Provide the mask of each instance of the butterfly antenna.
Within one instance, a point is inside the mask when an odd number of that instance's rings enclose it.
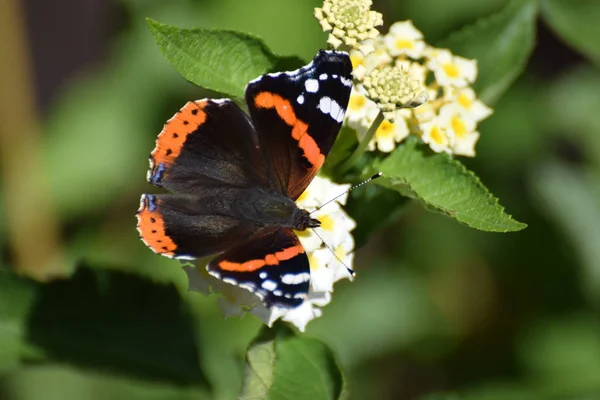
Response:
[[[349,189],[329,200],[324,203],[316,208],[316,209],[310,212],[310,214],[314,213],[322,208],[326,205],[334,201],[340,197],[348,193],[353,190],[362,186],[382,176],[382,172],[378,172],[378,173],[374,175],[362,182],[349,188]]]
[[[337,255],[333,250],[323,239],[314,228],[311,228],[312,230],[315,234],[321,240],[325,246],[334,256],[347,270],[354,278],[355,274],[354,270],[347,266]]]

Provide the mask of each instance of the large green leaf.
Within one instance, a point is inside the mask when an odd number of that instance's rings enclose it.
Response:
[[[600,1],[596,0],[542,0],[541,5],[542,14],[545,20],[553,29],[558,34],[567,42],[597,63],[600,63]]]
[[[148,19],[148,25],[156,41],[164,55],[175,68],[188,80],[201,87],[242,98],[246,84],[251,80],[262,74],[271,70],[278,65],[279,60],[266,46],[261,39],[245,33],[222,30],[194,29],[183,29],[167,25]]]
[[[382,161],[375,164],[374,169],[383,172],[383,177],[374,182],[395,190],[405,195],[418,199],[430,207],[471,227],[486,231],[499,232],[517,231],[526,228],[525,224],[517,221],[507,214],[497,200],[483,185],[473,172],[468,170],[458,161],[445,154],[437,154],[418,144],[417,139],[411,138],[402,146],[397,147],[393,153]]]
[[[274,329],[265,332],[262,338],[251,346],[247,353],[247,365],[242,394],[239,399],[246,400],[287,400],[291,399],[300,400],[322,400],[341,399],[343,383],[343,377],[331,350],[323,343],[315,339],[304,337],[297,337],[286,332],[282,335],[276,324]]]
[[[80,268],[71,279],[55,281],[45,285],[39,285],[35,302],[31,308],[27,326],[27,340],[45,353],[46,358],[90,369],[110,372],[155,381],[207,387],[207,381],[200,366],[194,322],[174,286],[155,283],[143,278],[118,272]]]
[[[436,45],[449,48],[456,54],[465,57],[476,59],[478,63],[479,74],[474,86],[483,100],[488,103],[493,103],[503,94],[524,69],[534,47],[535,41],[535,27],[537,12],[537,0],[513,0],[502,11],[483,19],[452,34],[446,39]]]

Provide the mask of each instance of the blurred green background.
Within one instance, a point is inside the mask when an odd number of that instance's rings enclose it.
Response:
[[[326,40],[311,12],[317,0],[65,0],[58,2],[4,0],[0,5],[0,50],[23,55],[1,61],[0,159],[0,243],[2,247],[0,291],[0,398],[5,399],[201,399],[208,381],[215,399],[235,399],[240,391],[245,349],[262,325],[252,317],[224,320],[214,298],[186,292],[187,280],[178,262],[154,255],[138,240],[134,215],[141,193],[152,190],[145,180],[147,158],[162,124],[187,100],[205,97],[207,93],[182,79],[162,56],[145,24],[146,17],[176,26],[226,28],[255,33],[277,54],[297,54],[308,61]],[[500,199],[510,213],[530,226],[519,233],[495,234],[476,231],[414,205],[408,205],[400,218],[357,252],[355,283],[340,282],[323,317],[310,323],[306,334],[322,339],[337,353],[353,399],[518,399],[541,398],[600,399],[600,74],[596,66],[559,39],[541,20],[537,27],[537,45],[525,72],[494,107],[496,113],[480,125],[481,136],[476,159],[464,161]],[[412,19],[432,45],[454,30],[503,8],[505,0],[378,0],[373,7],[384,14],[385,29],[394,21]],[[78,272],[72,280],[42,285],[10,273],[14,268],[38,277]],[[436,393],[456,393],[456,398]],[[72,307],[77,302],[85,312]]]

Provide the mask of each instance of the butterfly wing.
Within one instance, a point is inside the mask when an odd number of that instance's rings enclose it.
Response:
[[[275,187],[283,188],[282,194],[294,200],[300,196],[319,170],[333,144],[342,125],[352,86],[351,76],[352,66],[347,53],[332,51],[320,51],[310,64],[295,71],[264,75],[249,83],[246,89],[246,99],[251,117],[265,155],[269,170],[274,172]]]
[[[166,123],[156,141],[156,146],[151,154],[148,181],[156,186],[178,193],[174,195],[143,195],[137,215],[139,235],[146,245],[157,253],[170,257],[188,259],[202,257],[220,252],[252,235],[257,229],[254,224],[239,218],[228,205],[243,196],[241,189],[249,189],[259,187],[269,187],[270,183],[258,137],[249,119],[243,111],[229,99],[221,100],[201,100],[188,103]]]
[[[156,253],[172,258],[187,259],[194,259],[221,252],[244,241],[259,229],[253,224],[243,220],[231,213],[220,199],[240,197],[240,193],[233,189],[221,188],[219,189],[207,189],[202,194],[192,195],[165,194],[161,195],[142,194],[140,208],[137,213],[138,222],[137,226],[140,237],[146,245]]]
[[[280,228],[278,229],[263,229],[244,242],[227,250],[208,264],[208,270],[210,274],[228,283],[235,284],[257,295],[267,307],[276,306],[289,308],[299,306],[307,297],[310,281],[310,271],[308,257],[293,230]]]
[[[188,103],[165,124],[156,141],[156,146],[150,157],[150,167],[147,177],[148,181],[154,185],[174,192],[196,194],[208,188],[226,185],[236,187],[269,186],[268,176],[264,159],[257,134],[249,119],[243,111],[229,99],[217,100],[204,99]]]

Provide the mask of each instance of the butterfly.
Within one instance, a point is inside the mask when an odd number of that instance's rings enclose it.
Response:
[[[143,194],[137,216],[137,228],[143,242],[153,251],[164,256],[181,259],[194,259],[216,255],[207,265],[208,272],[215,277],[248,290],[257,295],[267,307],[297,308],[307,297],[310,285],[310,270],[308,257],[294,230],[301,231],[319,226],[320,222],[295,204],[295,200],[304,192],[323,164],[340,130],[346,111],[352,86],[352,65],[346,52],[320,50],[309,65],[294,71],[265,74],[250,82],[244,90],[249,116],[230,99],[206,99],[189,102],[165,124],[151,153],[147,180],[154,186],[168,190],[173,194]]]

